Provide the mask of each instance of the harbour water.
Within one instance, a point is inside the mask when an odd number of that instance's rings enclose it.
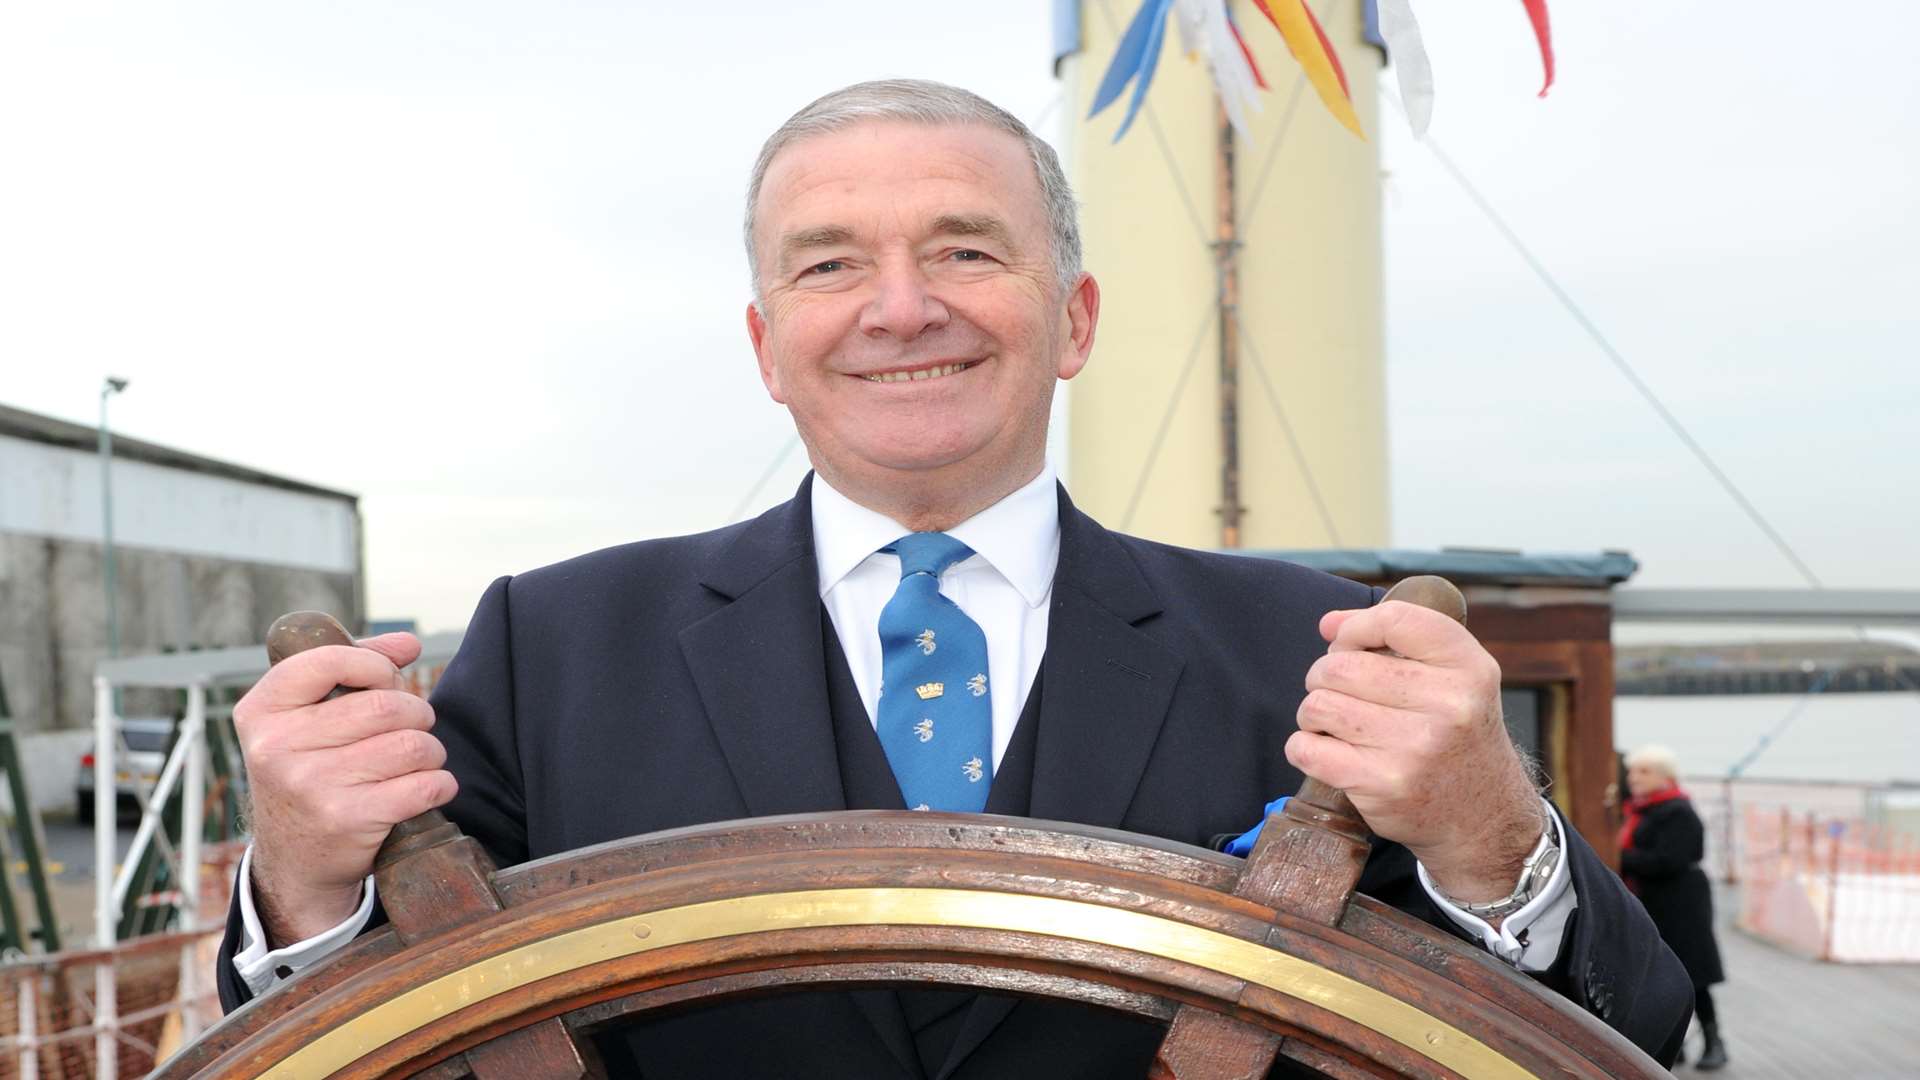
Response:
[[[1660,696],[1622,696],[1615,699],[1615,745],[1624,750],[1646,743],[1661,743],[1674,749],[1685,777],[1722,777],[1746,758],[1742,778],[1866,785],[1920,784],[1920,693],[1849,693],[1819,695]]]

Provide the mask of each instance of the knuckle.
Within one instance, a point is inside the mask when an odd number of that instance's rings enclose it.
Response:
[[[363,708],[368,718],[381,729],[391,728],[401,715],[400,707],[389,691],[372,690],[361,692],[364,699]]]
[[[1304,724],[1310,722],[1316,724],[1323,722],[1330,716],[1332,692],[1323,688],[1317,688],[1308,692],[1302,700],[1298,710],[1298,717]]]
[[[402,735],[403,757],[415,769],[435,769],[445,759],[445,749],[438,739],[423,731],[417,730],[407,730]]]
[[[1351,684],[1364,678],[1369,654],[1350,651],[1329,654],[1321,659],[1326,665],[1326,674],[1329,680]]]
[[[1304,771],[1310,771],[1315,762],[1316,757],[1311,740],[1305,732],[1295,732],[1285,743],[1285,753],[1290,762]]]
[[[414,813],[419,813],[438,805],[443,785],[440,774],[432,771],[416,773],[409,777],[408,787],[410,795],[409,817]]]

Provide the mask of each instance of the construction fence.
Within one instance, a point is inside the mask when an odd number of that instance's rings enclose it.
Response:
[[[111,949],[88,949],[13,958],[0,966],[0,1080],[78,1080],[103,1075],[98,1058],[102,1044],[114,1047],[113,1075],[143,1076],[221,1015],[212,975],[232,879],[245,845],[232,842],[203,850],[200,927],[196,930],[155,934],[125,940]],[[114,1007],[103,1011],[96,1000],[102,967],[108,968],[115,991]]]
[[[1707,828],[1706,870],[1716,881],[1740,885],[1736,925],[1749,933],[1808,957],[1839,962],[1920,963],[1920,789],[1909,786],[1690,777],[1684,783]]]

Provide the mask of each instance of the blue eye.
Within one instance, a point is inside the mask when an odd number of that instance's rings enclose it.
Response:
[[[979,251],[970,249],[962,249],[952,253],[952,257],[957,260],[969,262],[985,260],[988,257],[983,253]]]
[[[828,260],[808,268],[806,273],[812,275],[826,274],[845,267],[840,260]]]

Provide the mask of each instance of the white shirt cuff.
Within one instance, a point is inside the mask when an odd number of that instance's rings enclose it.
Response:
[[[363,899],[357,911],[335,927],[302,941],[271,951],[267,950],[267,939],[257,914],[252,893],[250,874],[251,844],[243,855],[235,887],[239,897],[242,926],[242,947],[233,957],[233,967],[255,996],[261,995],[278,983],[328,955],[356,937],[370,920],[375,897],[374,879],[370,874],[363,885]]]
[[[1548,971],[1559,954],[1562,937],[1578,901],[1569,870],[1570,858],[1560,817],[1543,798],[1548,817],[1560,845],[1561,857],[1546,887],[1526,905],[1504,918],[1498,930],[1485,921],[1457,907],[1436,888],[1423,865],[1417,864],[1417,877],[1424,890],[1446,916],[1461,928],[1478,937],[1489,952],[1526,972]]]

